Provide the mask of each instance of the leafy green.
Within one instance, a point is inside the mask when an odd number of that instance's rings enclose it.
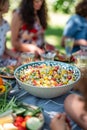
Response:
[[[9,102],[7,99],[5,94],[5,97],[1,99],[0,100],[0,114],[1,114],[7,111],[12,109],[15,104],[15,98],[13,97]]]
[[[7,83],[5,83],[6,88],[6,92],[1,96],[3,97],[0,97],[0,114],[1,114],[7,111],[12,109],[13,107],[14,105],[15,107],[15,102],[16,100],[13,96],[11,100],[9,100],[7,99],[9,88],[9,84]]]

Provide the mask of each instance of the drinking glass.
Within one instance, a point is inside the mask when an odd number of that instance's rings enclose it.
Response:
[[[65,41],[65,51],[68,58],[72,57],[71,56],[74,43],[74,39],[72,38],[67,38]]]
[[[23,52],[22,54],[21,52],[20,60],[21,64],[24,64],[34,61],[35,54],[33,53],[27,52]]]
[[[41,60],[54,60],[55,55],[56,57],[56,52],[50,51],[52,52],[49,51],[47,52],[46,52],[42,54],[41,55]]]

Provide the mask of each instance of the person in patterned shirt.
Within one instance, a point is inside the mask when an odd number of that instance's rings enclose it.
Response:
[[[6,35],[7,33],[10,29],[10,27],[7,21],[3,18],[3,14],[7,13],[9,8],[9,0],[0,0],[0,57],[6,57],[11,56],[9,57],[17,58],[17,54],[14,53],[16,52],[13,52],[9,49],[6,47]]]
[[[22,0],[18,9],[17,9],[13,12],[13,16],[11,24],[11,31],[12,44],[16,51],[23,52],[28,52],[37,53],[39,54],[44,53],[44,47],[45,43],[44,38],[44,34],[47,27],[47,9],[45,0]],[[48,46],[46,46],[48,50],[52,50],[55,48],[50,44],[45,44]]]

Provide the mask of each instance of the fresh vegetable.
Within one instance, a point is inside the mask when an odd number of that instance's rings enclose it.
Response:
[[[26,121],[26,126],[28,130],[39,130],[40,129],[42,125],[41,121],[37,118],[36,117],[32,117]]]
[[[2,115],[1,121],[1,125],[4,125],[4,123],[13,123],[13,124],[15,127],[15,129],[20,130],[28,130],[30,126],[30,128],[32,128],[32,124],[29,123],[29,127],[28,124],[28,122],[30,122],[29,120],[32,118],[32,121],[33,119],[35,123],[34,123],[35,125],[33,126],[37,128],[35,130],[37,130],[38,127],[41,127],[43,124],[43,117],[41,112],[41,108],[38,108],[37,106],[37,108],[30,106],[26,104],[18,103],[20,102],[14,102],[17,100],[13,97],[9,102],[7,99],[7,93],[4,93],[6,94],[2,96],[5,98],[0,98],[0,116]],[[5,118],[3,120],[3,116],[7,118]],[[35,129],[30,129],[33,130]]]
[[[25,113],[26,111],[27,110],[21,107],[19,109],[17,106],[13,108],[13,112],[17,115],[23,115],[24,111]]]
[[[7,111],[12,109],[15,104],[15,98],[13,97],[9,102],[7,99],[6,93],[3,97],[5,98],[0,98],[0,115]]]
[[[13,74],[16,67],[17,66],[11,65],[6,67],[1,67],[0,70],[0,72],[9,73],[9,74]]]
[[[1,93],[5,92],[6,88],[4,85],[0,85],[0,93]]]
[[[40,128],[41,127],[43,123],[43,119],[41,117],[41,108],[34,108],[30,107],[27,105],[26,105],[19,103],[18,105],[13,108],[13,113],[17,115],[16,116],[15,119],[14,124],[18,129],[19,130],[30,130],[28,129],[33,130],[34,130],[34,129],[30,129],[34,126],[31,126],[34,124],[29,123],[29,127],[28,124],[29,121],[32,117],[32,120],[35,120],[34,123],[35,121],[34,125],[35,123],[34,127],[37,128],[39,127]],[[37,127],[36,125],[37,123]],[[35,129],[36,130],[38,129]]]
[[[41,108],[39,107],[33,111],[33,116],[35,116],[39,113],[41,112]]]
[[[26,112],[25,111],[24,116],[28,115],[32,116],[36,116],[37,114],[41,112],[41,108],[38,108],[33,110],[27,109]]]
[[[6,82],[3,83],[4,86],[2,86],[4,90],[5,89],[5,91],[2,96],[0,97],[0,115],[7,111],[10,110],[13,108],[13,106],[15,106],[15,101],[17,100],[14,97],[10,101],[8,101],[7,96],[8,96],[8,91],[10,90],[11,87],[10,87],[10,84]],[[4,88],[5,87],[5,88]]]
[[[5,77],[9,77],[14,78],[14,71],[17,67],[17,65],[11,65],[4,67],[5,66],[1,67],[0,68],[0,75],[4,78]]]
[[[0,76],[0,85],[4,85],[2,84],[4,83],[2,78]]]
[[[4,85],[3,79],[0,77],[0,93],[1,95],[4,91],[5,93],[6,87]]]

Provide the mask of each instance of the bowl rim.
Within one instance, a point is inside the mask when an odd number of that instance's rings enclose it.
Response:
[[[24,83],[17,78],[16,73],[16,72],[21,69],[19,68],[23,68],[22,67],[34,64],[41,63],[47,63],[47,62],[51,63],[49,62],[53,63],[66,64],[66,65],[74,67],[78,72],[79,74],[79,76],[76,81],[69,84],[67,84],[67,87],[74,84],[76,82],[78,82],[81,77],[81,72],[79,68],[77,66],[66,63],[58,61],[54,61],[51,60],[47,61],[39,61],[27,63],[16,68],[14,72],[14,76],[17,81],[24,85],[28,85],[28,86],[33,88],[37,88],[42,89],[40,88],[47,89],[51,89],[58,88],[62,88],[66,87],[66,85],[58,86],[54,87],[56,86],[50,87],[43,87],[35,86],[25,83]]]

